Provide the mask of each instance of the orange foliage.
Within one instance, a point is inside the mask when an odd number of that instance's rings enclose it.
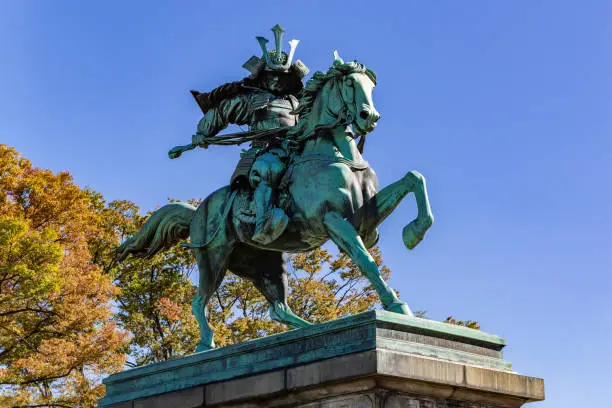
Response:
[[[0,144],[0,406],[71,406],[93,407],[103,392],[100,377],[123,368],[125,357],[121,350],[128,340],[128,333],[118,329],[112,318],[111,301],[117,292],[108,276],[97,266],[90,262],[89,242],[100,233],[98,215],[91,203],[91,194],[75,185],[68,173],[54,173],[36,168],[13,149]]]

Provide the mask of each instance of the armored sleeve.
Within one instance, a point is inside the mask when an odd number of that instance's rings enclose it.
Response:
[[[208,137],[213,136],[225,128],[230,124],[244,125],[249,123],[250,115],[249,103],[247,95],[240,95],[233,98],[227,99],[221,102],[215,107],[206,112],[206,113],[200,121],[197,128],[197,132]]]

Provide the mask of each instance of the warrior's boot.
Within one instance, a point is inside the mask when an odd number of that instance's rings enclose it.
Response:
[[[256,228],[252,239],[257,242],[264,245],[268,244],[276,240],[284,231],[289,221],[288,217],[282,209],[273,207],[272,203],[273,189],[262,182],[255,190],[254,196],[256,215]]]

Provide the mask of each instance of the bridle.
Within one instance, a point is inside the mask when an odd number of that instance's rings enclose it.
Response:
[[[352,94],[352,100],[350,105],[346,100],[342,91],[342,87],[347,80],[347,77],[342,77],[342,81],[337,77],[333,79],[334,83],[333,89],[334,88],[342,104],[342,107],[340,111],[337,115],[344,124],[348,125],[352,123],[355,119],[355,113],[351,110],[350,106],[355,106],[356,102],[354,87],[354,85],[348,86],[353,89]],[[327,109],[327,113],[332,116],[336,116],[331,110],[328,104]],[[352,81],[352,78],[348,78]]]
[[[342,77],[342,80],[337,77],[331,80],[334,81],[333,87],[343,106],[337,114],[330,110],[329,103],[326,107],[326,113],[331,116],[336,116],[336,120],[332,124],[316,126],[313,131],[306,135],[299,138],[299,141],[304,141],[316,135],[318,132],[330,130],[340,126],[346,126],[353,123],[355,116],[342,92],[341,83],[346,81],[346,77]],[[340,157],[332,157],[315,153],[311,153],[305,156],[299,156],[292,162],[295,165],[310,161],[338,162],[346,165],[354,171],[359,171],[367,169],[370,167],[368,162],[362,159],[357,161],[350,160]],[[352,97],[352,106],[356,106],[355,92],[353,88]],[[346,133],[354,138],[358,137],[350,132]],[[287,178],[283,176],[283,181]]]
[[[338,113],[334,113],[330,108],[328,103],[326,107],[326,113],[332,117],[336,116],[336,120],[330,124],[317,126],[310,132],[304,135],[299,136],[296,140],[301,142],[311,138],[321,131],[328,131],[340,126],[347,126],[353,123],[355,116],[354,112],[352,111],[343,94],[341,86],[346,79],[343,75],[342,80],[337,77],[332,79],[333,83],[332,87],[342,103],[342,107]],[[353,90],[352,103],[354,107],[355,104],[355,93]]]

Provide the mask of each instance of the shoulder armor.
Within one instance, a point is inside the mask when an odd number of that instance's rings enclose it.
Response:
[[[190,91],[204,115],[209,110],[218,106],[221,101],[237,96],[243,91],[243,81],[238,81],[225,84],[218,87],[207,93],[203,93],[193,90]]]

